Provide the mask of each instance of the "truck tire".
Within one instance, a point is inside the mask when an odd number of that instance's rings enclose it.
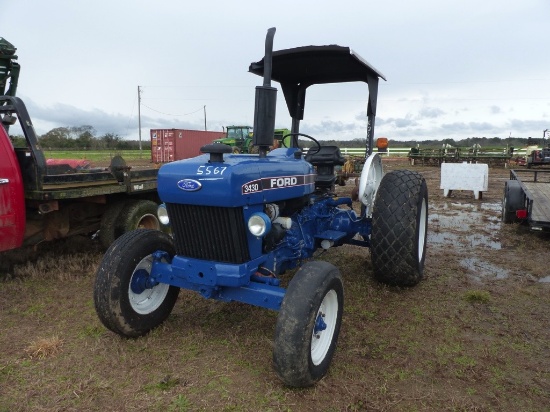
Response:
[[[509,180],[505,182],[503,198],[502,203],[502,222],[506,224],[514,223],[519,221],[516,215],[517,210],[525,208],[525,203],[523,190],[517,180]]]
[[[155,202],[148,200],[128,200],[119,215],[115,228],[115,236],[118,237],[127,232],[137,229],[150,229],[159,230],[161,229],[161,225],[157,215],[157,210],[158,206]]]
[[[97,269],[94,287],[94,302],[97,315],[106,328],[122,336],[129,337],[136,337],[144,335],[165,321],[171,312],[179,294],[179,288],[161,283],[149,287],[145,286],[146,280],[150,272],[154,252],[161,250],[167,254],[162,260],[166,262],[174,256],[175,250],[171,238],[163,232],[152,230],[138,230],[124,234],[120,237],[110,246]]]
[[[113,243],[117,236],[115,235],[116,227],[119,215],[125,205],[125,201],[118,201],[112,203],[108,205],[106,210],[104,214],[102,215],[100,224],[99,239],[102,246],[106,249]]]
[[[313,261],[305,264],[300,268],[290,282],[283,300],[276,324],[274,341],[273,364],[278,375],[286,385],[294,387],[305,387],[310,386],[324,377],[328,370],[336,347],[342,318],[344,297],[342,280],[338,269],[329,263],[322,261]]]
[[[374,277],[379,281],[393,286],[412,286],[417,284],[423,276],[425,259],[428,215],[428,194],[426,181],[419,173],[407,170],[396,170],[386,174],[381,182],[374,202],[371,241],[371,254]]]

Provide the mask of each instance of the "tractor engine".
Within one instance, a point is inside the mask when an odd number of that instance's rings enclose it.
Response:
[[[229,264],[233,271],[238,266],[244,282],[248,282],[246,267],[259,267],[266,273],[276,275],[296,266],[304,259],[310,258],[319,247],[326,248],[348,242],[358,232],[367,240],[371,227],[365,219],[360,219],[352,209],[350,198],[336,198],[333,192],[335,176],[333,166],[344,162],[338,148],[329,146],[311,149],[304,159],[299,148],[276,149],[263,158],[253,155],[235,155],[223,152],[229,150],[226,145],[214,144],[202,148],[209,153],[198,157],[164,165],[159,172],[159,194],[166,205],[175,244],[177,259],[185,259],[188,268],[191,261],[204,276],[203,266],[215,263]],[[208,284],[224,284],[224,270],[217,270],[219,279],[213,274]]]

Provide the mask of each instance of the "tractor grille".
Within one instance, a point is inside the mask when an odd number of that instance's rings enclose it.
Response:
[[[204,260],[240,264],[250,260],[245,225],[242,208],[231,208],[177,204],[168,203],[167,207],[173,232],[177,254],[183,256]]]

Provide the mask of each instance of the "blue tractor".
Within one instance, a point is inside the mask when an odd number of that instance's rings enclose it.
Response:
[[[275,29],[268,29],[264,58],[250,65],[249,72],[263,76],[263,85],[256,88],[254,124],[254,141],[259,154],[232,154],[230,146],[219,144],[204,145],[201,156],[163,165],[158,173],[158,192],[164,204],[159,208],[159,217],[171,226],[171,236],[161,231],[139,230],[125,234],[110,246],[97,270],[94,293],[96,311],[103,324],[115,333],[128,337],[142,336],[158,326],[168,317],[182,288],[198,292],[205,298],[246,303],[278,311],[274,340],[273,362],[276,372],[287,386],[302,387],[313,385],[327,373],[336,347],[343,313],[344,295],[342,277],[337,267],[325,261],[314,261],[315,252],[350,244],[369,247],[374,277],[384,283],[401,286],[415,286],[423,276],[426,245],[428,199],[426,182],[419,173],[403,170],[383,174],[381,158],[372,153],[378,82],[384,76],[349,48],[334,45],[300,47],[272,52]],[[323,146],[313,137],[300,133],[299,126],[303,118],[306,89],[315,84],[363,81],[369,86],[367,156],[359,184],[360,213],[352,208],[352,199],[335,195],[335,167],[345,162],[336,146]],[[269,151],[273,143],[277,89],[271,86],[272,79],[280,83],[292,119],[291,146]],[[298,267],[286,288],[281,285],[280,274]],[[299,136],[315,143],[307,152],[299,147]]]

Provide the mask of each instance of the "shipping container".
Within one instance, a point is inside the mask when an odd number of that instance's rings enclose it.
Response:
[[[151,154],[153,163],[164,163],[194,157],[201,154],[200,149],[204,145],[212,143],[213,140],[225,137],[224,131],[207,131],[180,129],[150,129],[151,143]]]

